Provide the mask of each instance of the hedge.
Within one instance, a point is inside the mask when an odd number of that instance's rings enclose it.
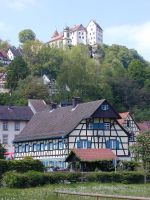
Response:
[[[0,160],[0,175],[8,171],[15,171],[19,172],[23,173],[21,172],[26,172],[32,170],[39,171],[43,172],[44,170],[44,166],[40,160],[26,159],[22,159],[24,160]]]
[[[116,172],[118,173],[110,172],[97,172],[83,173],[63,172],[55,172],[45,173],[33,171],[30,171],[25,173],[9,172],[5,173],[3,177],[3,186],[9,187],[12,188],[22,188],[40,186],[46,184],[63,183],[61,182],[67,181],[71,182],[80,181],[98,182],[103,183],[107,182],[128,183],[128,184],[133,183],[143,183],[144,181],[144,177],[143,173],[139,172],[130,172],[122,173]],[[149,177],[150,179],[150,174]]]

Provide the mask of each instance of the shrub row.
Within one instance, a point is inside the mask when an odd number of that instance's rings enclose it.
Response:
[[[63,172],[57,172],[45,173],[33,171],[30,171],[25,173],[7,172],[3,177],[3,185],[7,187],[14,188],[21,188],[39,186],[46,184],[63,183],[61,182],[68,181],[73,182],[80,181],[99,182],[103,183],[106,182],[110,182],[129,183],[143,183],[144,177],[142,173],[138,172],[115,173],[113,172],[97,172],[83,173]]]
[[[24,159],[22,160],[0,160],[0,175],[8,171],[15,171],[19,172],[23,173],[21,172],[26,172],[30,170],[41,171],[41,172],[44,171],[44,166],[41,161],[37,160],[29,159]]]

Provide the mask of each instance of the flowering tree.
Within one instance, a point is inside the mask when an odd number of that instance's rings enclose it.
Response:
[[[150,131],[148,131],[143,133],[142,133],[138,135],[136,139],[136,143],[132,146],[131,150],[134,154],[136,159],[137,159],[141,162],[142,162],[144,173],[144,183],[148,182],[147,181],[147,173],[150,168]]]

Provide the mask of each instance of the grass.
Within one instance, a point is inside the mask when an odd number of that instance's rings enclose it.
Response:
[[[48,185],[43,187],[39,187],[26,189],[16,189],[0,188],[0,200],[71,200],[79,200],[85,199],[90,200],[95,199],[97,198],[79,197],[63,195],[59,195],[58,198],[54,192],[56,190],[60,190],[82,192],[107,194],[120,195],[133,196],[137,196],[150,197],[150,184],[145,184],[147,185],[141,184],[115,184],[89,183],[74,183],[76,184],[71,184],[65,185],[67,184],[62,184]]]

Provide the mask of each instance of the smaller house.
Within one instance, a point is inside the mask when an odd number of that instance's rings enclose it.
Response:
[[[27,106],[1,106],[0,104],[0,141],[7,150],[7,153],[12,154],[14,153],[14,147],[13,143],[14,137],[20,133],[26,125],[31,118],[32,118],[33,114],[32,110]]]
[[[111,161],[109,162],[113,164],[113,160],[114,162],[117,158],[116,156],[111,149],[72,149],[70,153],[66,159],[66,162],[71,163],[70,168],[71,166],[71,170],[77,170],[78,167],[81,171],[93,171],[97,168],[100,168],[100,161]],[[77,167],[77,163],[79,164]]]
[[[13,60],[17,57],[22,56],[22,53],[20,48],[17,49],[16,47],[10,47],[7,53],[7,55],[10,61],[11,60],[12,61]]]
[[[131,145],[134,141],[135,143],[135,139],[138,134],[139,134],[140,130],[140,128],[132,116],[129,112],[122,112],[124,113],[119,113],[119,114],[121,117],[122,118],[117,120],[120,125],[128,131],[130,135],[129,140],[129,141]]]
[[[8,59],[7,54],[5,51],[1,50],[0,51],[0,64],[3,66],[7,65],[6,66],[10,64],[10,60]]]

